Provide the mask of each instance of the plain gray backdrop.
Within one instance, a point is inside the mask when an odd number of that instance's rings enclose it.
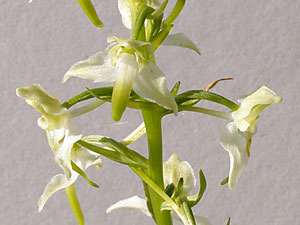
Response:
[[[183,32],[200,47],[201,57],[189,50],[172,47],[161,47],[157,52],[157,63],[167,77],[169,88],[177,81],[182,81],[181,91],[192,89],[200,89],[215,80],[224,77],[234,77],[235,81],[224,81],[212,90],[235,101],[265,84],[283,98],[283,102],[266,109],[257,122],[258,130],[254,136],[250,160],[233,191],[218,184],[228,175],[229,165],[229,157],[219,144],[220,133],[227,121],[195,113],[181,113],[176,117],[172,115],[163,119],[164,145],[164,160],[175,152],[183,159],[190,162],[197,174],[198,169],[202,168],[207,178],[208,188],[202,201],[194,210],[196,214],[206,216],[215,225],[225,225],[228,217],[232,216],[232,225],[300,225],[300,154],[299,150],[300,138],[299,94],[300,82],[300,0],[254,0],[250,1],[228,0],[187,0],[185,8],[176,23],[172,33]],[[1,93],[0,190],[0,223],[7,225],[75,225],[76,221],[69,206],[63,190],[56,193],[50,198],[40,214],[37,210],[37,202],[50,178],[62,170],[55,163],[44,132],[37,126],[36,121],[40,114],[15,95],[15,89],[32,83],[39,83],[50,93],[63,101],[82,91],[87,87],[96,87],[96,84],[72,77],[65,85],[61,83],[64,74],[72,64],[106,48],[106,38],[112,36],[129,37],[129,31],[122,26],[116,0],[94,0],[96,8],[105,25],[104,29],[98,29],[92,25],[75,0],[35,0],[31,5],[25,0],[0,1],[0,51]],[[76,183],[77,191],[85,216],[87,225],[144,224],[153,224],[150,218],[132,210],[121,210],[106,214],[106,208],[117,201],[136,194],[143,198],[142,182],[131,172],[128,167],[103,159],[103,170],[99,173],[94,167],[88,170],[89,177],[100,185],[99,189],[89,186],[80,177]],[[139,112],[131,110],[126,111],[121,121],[117,123],[110,118],[110,105],[108,104],[90,113],[75,120],[85,135],[94,134],[108,135],[120,141],[141,122],[141,116]],[[147,155],[146,141],[144,137],[132,146],[142,154]],[[203,102],[199,104],[214,109],[227,109]],[[176,1],[170,0],[170,7]]]

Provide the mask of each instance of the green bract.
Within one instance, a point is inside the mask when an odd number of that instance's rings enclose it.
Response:
[[[254,92],[239,101],[241,104],[237,111],[232,112],[232,115],[234,122],[227,124],[226,128],[223,132],[221,136],[221,144],[224,149],[229,152],[230,160],[230,166],[228,186],[232,189],[240,175],[243,169],[246,165],[248,161],[248,157],[250,156],[249,150],[251,143],[251,136],[255,131],[255,125],[260,113],[268,106],[274,103],[278,103],[282,101],[282,98],[277,95],[271,90],[264,86],[262,86]]]
[[[88,59],[77,63],[69,69],[65,75],[64,80],[65,81],[72,76],[78,77],[94,81],[95,82],[115,82],[112,98],[112,118],[115,120],[120,120],[123,113],[126,108],[127,102],[132,89],[141,97],[158,104],[168,109],[172,109],[176,115],[177,111],[177,105],[172,94],[170,92],[167,87],[166,79],[162,71],[152,62],[153,58],[152,48],[150,43],[137,41],[129,39],[113,38],[109,38],[109,42],[115,41],[105,50],[97,53]]]
[[[50,182],[47,185],[39,201],[39,211],[42,210],[48,198],[57,191],[67,187],[74,183],[79,175],[72,168],[72,163],[74,163],[82,170],[84,170],[90,166],[95,164],[100,170],[101,166],[101,159],[96,155],[79,147],[76,143],[82,136],[80,132],[71,121],[71,117],[69,112],[61,106],[58,100],[49,94],[39,85],[33,84],[16,90],[18,96],[24,98],[26,102],[42,114],[42,116],[38,120],[38,124],[42,129],[46,131],[48,142],[55,156],[55,160],[64,171],[64,174],[59,174],[51,178]]]

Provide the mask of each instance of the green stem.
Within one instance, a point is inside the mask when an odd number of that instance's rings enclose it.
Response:
[[[69,111],[69,114],[71,118],[74,118],[89,112],[95,109],[105,103],[105,101],[99,100],[97,98],[97,100],[83,106],[79,108],[75,109]]]
[[[162,117],[161,113],[148,110],[142,110],[143,117],[146,129],[148,142],[148,156],[149,154],[148,161],[149,165],[148,174],[151,179],[155,182],[160,189],[164,190],[163,175],[163,169],[162,158],[163,154],[162,149],[162,140],[161,121],[161,117]],[[157,194],[156,191],[149,187],[149,191],[155,220],[157,225],[171,225],[172,221],[170,216],[170,212],[166,211],[161,211],[161,205],[163,201],[160,195]]]
[[[162,198],[167,202],[168,202],[170,206],[175,210],[173,211],[180,211],[180,209],[174,201],[160,188],[139,168],[131,167],[131,168],[145,183],[149,186]]]

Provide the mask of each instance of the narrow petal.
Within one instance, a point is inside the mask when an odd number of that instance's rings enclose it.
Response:
[[[174,113],[177,114],[178,108],[173,95],[170,92],[167,87],[166,79],[163,73],[156,65],[149,61],[149,65],[145,66],[143,70],[137,75],[133,85],[133,90],[140,96],[148,100],[156,103],[164,107],[169,109],[173,109]]]
[[[117,62],[117,73],[114,85],[112,97],[112,118],[116,121],[120,120],[124,111],[125,111],[135,78],[138,71],[138,66],[137,64],[135,55],[126,53],[121,53]]]
[[[97,53],[86,60],[81,61],[72,66],[66,73],[64,77],[63,82],[67,80],[72,76],[73,76],[89,80],[96,82],[113,82],[115,79],[115,69],[113,65],[111,64],[111,60],[108,54],[108,50],[106,50]]]
[[[168,46],[174,46],[186,48],[193,50],[200,55],[200,52],[196,44],[188,38],[185,34],[181,33],[178,33],[174,34],[168,35],[162,44]]]
[[[74,183],[78,176],[77,172],[76,174],[75,172],[71,178],[66,178],[68,177],[64,174],[59,174],[51,178],[50,182],[47,184],[45,189],[39,200],[38,206],[39,210],[39,212],[42,211],[43,208],[47,200],[57,191],[67,187],[68,186]]]
[[[228,183],[229,189],[232,189],[236,183],[243,169],[247,164],[248,160],[248,154],[246,148],[245,139],[243,133],[239,131],[234,122],[227,124],[225,129],[223,130],[220,141],[222,146],[229,154],[230,158],[230,162],[229,181]]]
[[[133,196],[133,197],[126,199],[120,201],[114,204],[108,208],[106,212],[109,213],[117,209],[126,208],[134,209],[139,211],[148,216],[151,217],[151,215],[149,211],[148,212],[147,204],[145,199],[142,199],[137,196]]]

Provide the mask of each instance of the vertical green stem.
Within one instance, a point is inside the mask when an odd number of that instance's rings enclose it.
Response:
[[[162,162],[163,162],[162,142],[161,119],[161,114],[162,113],[148,110],[143,110],[142,112],[147,134],[148,144],[148,150],[149,158],[148,156],[149,168],[148,173],[150,178],[162,189],[164,189],[163,176],[163,166]],[[157,225],[172,225],[172,222],[169,211],[162,211],[160,210],[163,199],[153,190],[149,186],[149,191],[155,220]]]

